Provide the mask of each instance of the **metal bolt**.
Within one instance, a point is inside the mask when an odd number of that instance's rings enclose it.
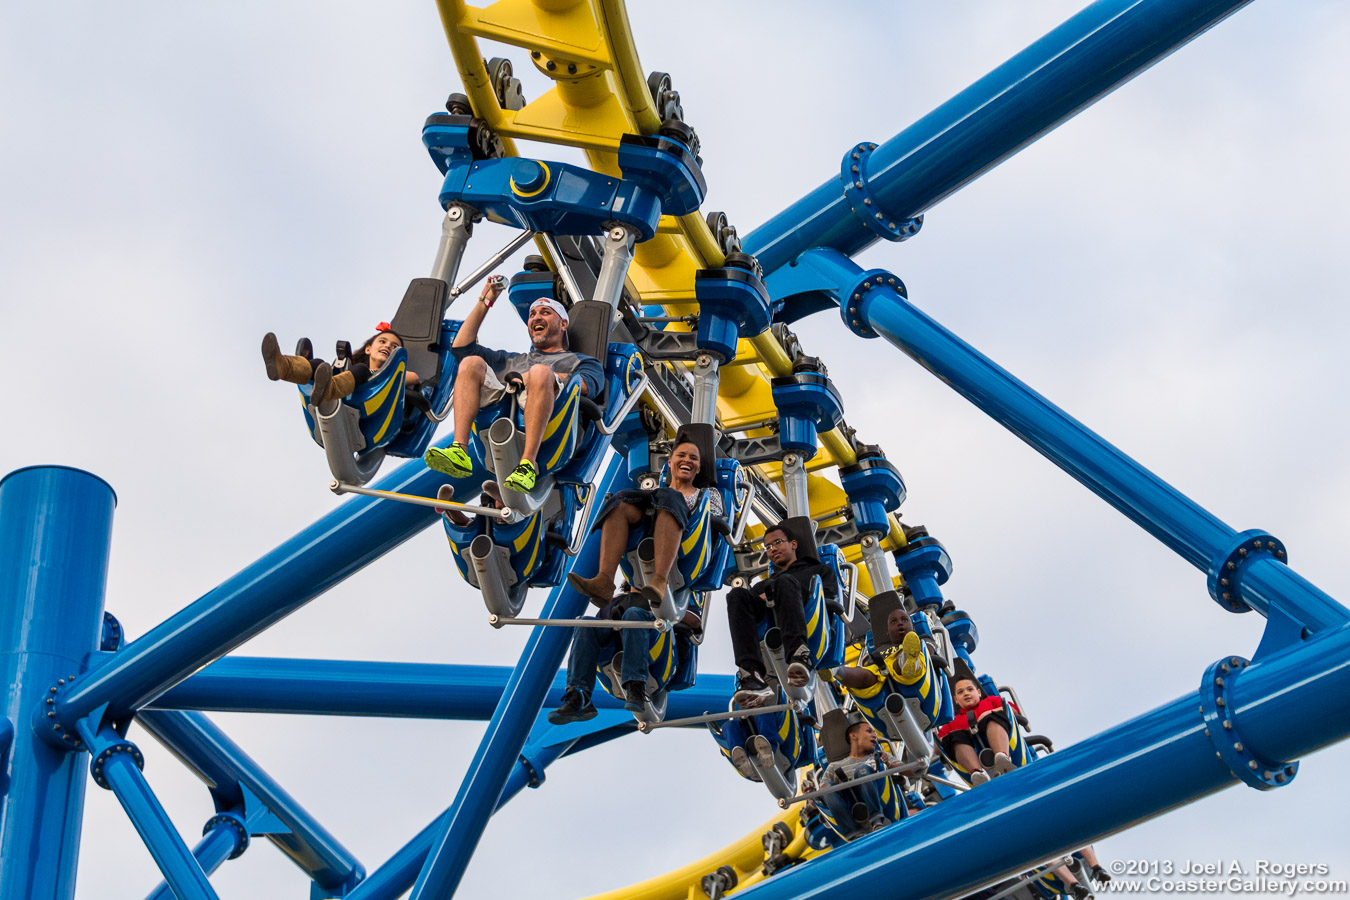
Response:
[[[853,298],[855,300],[860,300],[861,298],[861,294],[859,293],[854,293]]]
[[[47,716],[49,718],[55,718],[55,713],[52,711],[48,711]]]
[[[57,693],[57,688],[54,686],[49,688],[49,691],[54,694]]]
[[[1222,593],[1222,599],[1226,601],[1231,599],[1231,593],[1226,591]]]
[[[65,683],[65,679],[59,679],[58,681],[58,685],[64,685]]]
[[[1286,555],[1285,551],[1281,550],[1277,550],[1276,553],[1277,558],[1284,559]]]
[[[1248,553],[1247,549],[1245,547],[1239,549],[1239,555],[1243,557],[1247,557]]]
[[[863,189],[863,183],[860,181],[854,182],[854,186],[859,189]],[[871,202],[869,201],[865,201],[869,203]]]
[[[892,223],[886,223],[888,224],[888,228],[893,231],[897,229],[895,223],[891,222]]]
[[[1216,705],[1223,708],[1226,704],[1224,697],[1220,697],[1216,699]]]
[[[531,52],[531,57],[538,60],[541,56],[541,52],[537,50]]]
[[[1227,674],[1230,670],[1228,663],[1223,663],[1220,667],[1221,671]]]
[[[1225,578],[1220,579],[1220,584],[1225,587],[1229,586],[1229,579]]]
[[[892,277],[888,279],[888,284],[893,285],[897,284],[896,283],[896,279]]]
[[[1261,547],[1261,541],[1256,539],[1253,543],[1253,547],[1256,549],[1260,549]]]
[[[1225,719],[1222,724],[1225,730],[1231,730],[1232,726],[1231,720]]]
[[[851,172],[857,174],[855,173],[859,173],[859,166],[855,165],[851,167]]]
[[[1263,774],[1265,779],[1269,781],[1273,778],[1273,773],[1267,769]]]
[[[1229,571],[1236,569],[1236,565],[1234,562],[1230,561],[1226,563],[1226,567]]]
[[[1235,742],[1234,747],[1235,750],[1240,753],[1244,752],[1244,748],[1241,742]]]
[[[863,291],[870,291],[873,286],[869,283],[864,283],[862,287]]]
[[[1282,773],[1277,773],[1274,777],[1277,782],[1283,784],[1287,780],[1286,776]]]
[[[575,74],[577,70],[577,66],[574,64],[568,64],[568,70],[569,74]]]
[[[877,145],[878,144],[872,143],[871,142],[868,146],[868,150],[872,150],[876,149]]]
[[[864,202],[864,205],[869,206],[873,205],[872,204],[872,200],[869,198],[865,198],[863,202]]]
[[[1250,769],[1255,770],[1259,767],[1255,760],[1251,760],[1253,761],[1249,761],[1248,766]]]
[[[883,215],[879,212],[875,214],[875,218],[878,220],[882,220],[883,219]]]
[[[1290,777],[1292,777],[1296,774],[1296,769],[1293,765],[1285,766],[1284,773]]]
[[[860,155],[856,152],[852,154],[852,160],[856,160],[860,159]]]
[[[1223,677],[1216,677],[1216,684],[1221,687],[1225,684]]]
[[[556,69],[556,64],[553,60],[549,60],[546,64],[546,68],[548,71],[552,71]]]
[[[1240,668],[1243,664],[1242,660],[1237,657],[1231,657],[1230,660],[1231,665],[1236,668]]]
[[[54,699],[50,697],[48,697],[45,702],[49,705],[54,705]]]

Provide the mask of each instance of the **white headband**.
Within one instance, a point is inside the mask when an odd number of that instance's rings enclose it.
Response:
[[[567,311],[563,304],[552,298],[539,298],[532,303],[529,309],[531,312],[537,307],[541,306],[546,306],[552,309],[561,319],[565,323],[570,324],[570,319]]]

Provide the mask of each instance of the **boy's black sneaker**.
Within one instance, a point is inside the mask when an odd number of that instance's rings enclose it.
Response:
[[[624,683],[625,699],[625,709],[631,712],[640,712],[645,709],[647,697],[644,682],[636,681]]]

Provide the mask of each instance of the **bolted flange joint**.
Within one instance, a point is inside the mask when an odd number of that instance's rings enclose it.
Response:
[[[1268,533],[1258,529],[1250,529],[1236,536],[1234,545],[1225,553],[1216,557],[1209,567],[1207,582],[1208,589],[1213,599],[1226,609],[1236,613],[1249,612],[1250,608],[1240,598],[1236,586],[1242,567],[1256,558],[1266,556],[1287,564],[1287,553],[1284,544],[1278,539]]]
[[[247,825],[244,819],[235,813],[226,811],[218,813],[207,820],[202,830],[203,837],[218,826],[231,829],[235,835],[235,850],[231,852],[228,859],[233,859],[239,856],[248,848],[250,837]]]
[[[34,710],[32,723],[35,734],[51,746],[67,751],[78,751],[86,749],[83,739],[75,729],[66,727],[58,715],[56,708],[61,692],[74,682],[76,676],[72,675],[58,680],[57,684],[50,686],[48,692]]]
[[[104,789],[111,789],[104,775],[104,770],[107,762],[120,754],[128,754],[138,768],[143,770],[144,760],[140,750],[133,742],[122,739],[108,744],[91,759],[90,769],[91,775],[97,784]]]
[[[1239,672],[1249,665],[1249,660],[1232,655],[1211,664],[1205,672],[1200,689],[1200,709],[1205,725],[1205,732],[1216,749],[1216,754],[1229,768],[1233,775],[1252,787],[1261,790],[1271,790],[1288,784],[1297,774],[1298,762],[1284,763],[1272,762],[1256,755],[1242,739],[1233,716],[1230,689]]]
[[[902,280],[889,271],[882,269],[872,269],[863,273],[846,292],[840,294],[840,312],[845,325],[857,336],[865,338],[875,338],[879,336],[867,322],[862,312],[867,295],[873,290],[884,289],[891,289],[907,300],[907,290]]]
[[[869,182],[868,163],[872,154],[878,146],[874,143],[861,143],[852,147],[845,153],[841,163],[840,179],[844,186],[844,194],[855,214],[871,232],[881,238],[892,241],[903,241],[918,233],[924,220],[922,215],[909,219],[895,217],[883,210],[878,200],[871,192]]]

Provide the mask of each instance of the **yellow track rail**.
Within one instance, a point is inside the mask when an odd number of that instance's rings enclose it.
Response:
[[[616,151],[623,133],[655,134],[661,123],[652,102],[622,0],[500,0],[484,8],[469,7],[461,0],[436,0],[444,29],[473,110],[501,137],[506,154],[517,155],[515,139],[547,142],[581,149],[593,170],[619,176]],[[655,237],[637,245],[629,276],[629,290],[645,304],[662,304],[673,315],[693,311],[695,271],[722,266],[725,257],[701,214],[662,218]],[[703,897],[699,879],[722,865],[732,865],[743,888],[762,879],[763,850],[759,838],[775,821],[786,821],[795,835],[788,852],[797,859],[812,856],[795,811],[780,815],[744,838],[699,861],[643,883],[592,898],[658,900]],[[740,343],[736,362],[722,369],[717,412],[724,429],[776,418],[769,379],[791,373],[791,359],[769,332]],[[554,82],[553,87],[518,110],[503,109],[498,103],[478,44],[479,39],[520,48],[535,67]],[[850,440],[837,429],[820,435],[820,450],[809,466],[810,514],[830,522],[832,513],[847,506],[847,497],[839,484],[823,475],[824,470],[857,462]],[[891,551],[906,544],[894,515],[884,548]],[[760,466],[762,475],[782,485],[779,465]],[[861,589],[869,594],[891,586],[873,586],[860,566]],[[845,553],[852,562],[861,557],[854,547]]]

